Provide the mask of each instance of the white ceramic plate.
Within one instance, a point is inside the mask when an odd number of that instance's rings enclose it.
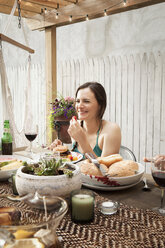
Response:
[[[7,162],[9,159],[16,159],[24,161],[31,162],[32,160],[28,158],[22,156],[14,155],[0,155],[0,161],[5,161],[5,158]],[[0,181],[4,181],[9,179],[11,176],[13,174],[18,170],[16,169],[12,170],[10,170],[2,171],[0,169]]]
[[[107,187],[101,186],[93,185],[85,183],[83,183],[83,186],[87,187],[91,189],[93,189],[105,191],[114,191],[127,189],[132,187],[138,184],[141,180],[140,180],[137,182],[132,184],[121,186],[105,186]]]
[[[71,154],[73,157],[77,157],[77,160],[71,161],[71,163],[76,163],[82,160],[83,159],[83,155],[77,152],[71,152]]]
[[[142,164],[138,163],[139,167],[138,171],[135,175],[131,176],[123,177],[98,177],[90,175],[86,175],[82,173],[82,182],[89,185],[92,185],[106,187],[112,187],[116,186],[117,187],[121,186],[125,186],[133,184],[137,182],[143,177],[144,171],[144,166]]]
[[[82,160],[83,159],[83,155],[77,152],[72,152],[71,150],[71,156],[72,154],[73,158],[77,158],[77,159],[72,161],[68,160],[67,162],[67,158],[63,157],[65,158],[61,157],[64,161],[64,162],[73,163],[74,164]],[[46,156],[50,156],[48,155],[53,156],[53,152],[51,152],[49,151],[45,153]],[[66,158],[66,162],[65,160]]]

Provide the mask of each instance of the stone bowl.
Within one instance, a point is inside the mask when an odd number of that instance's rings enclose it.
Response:
[[[25,168],[24,166],[20,167],[17,171],[15,181],[17,191],[20,196],[26,195],[30,193],[34,193],[37,192],[41,195],[51,195],[65,197],[69,196],[70,192],[74,190],[80,189],[82,184],[81,175],[80,169],[75,165],[70,163],[66,163],[74,169],[73,171],[73,175],[72,177],[68,177],[67,175],[44,176],[39,176],[28,174],[24,172]]]

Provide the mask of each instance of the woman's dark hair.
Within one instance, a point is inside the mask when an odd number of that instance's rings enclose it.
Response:
[[[102,117],[105,111],[107,103],[107,99],[105,90],[103,86],[99,83],[95,82],[87,82],[79,86],[76,92],[76,99],[77,97],[78,91],[85,88],[90,88],[90,89],[94,94],[97,101],[100,107],[100,109],[98,113],[98,118],[101,119],[102,119]]]

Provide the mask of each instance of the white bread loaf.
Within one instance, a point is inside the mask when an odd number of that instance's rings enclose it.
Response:
[[[107,166],[108,167],[112,165],[113,163],[123,160],[123,159],[120,154],[112,154],[114,155],[110,155],[106,157],[99,157],[97,158],[98,162]]]
[[[114,177],[122,177],[135,175],[136,171],[138,171],[138,163],[135,162],[130,160],[122,160],[124,161],[117,162],[113,164],[109,167],[108,174],[109,176]]]
[[[97,166],[92,163],[88,162],[87,161],[87,160],[83,162],[80,167],[81,173],[88,175],[98,176],[101,177],[103,176],[101,172]],[[105,169],[108,173],[108,168],[104,165],[101,166],[104,166]]]

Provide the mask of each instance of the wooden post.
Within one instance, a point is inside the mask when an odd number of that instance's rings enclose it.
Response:
[[[57,27],[53,26],[49,28],[46,28],[45,33],[45,43],[46,47],[45,48],[46,56],[45,60],[46,68],[46,125],[47,129],[46,136],[46,140],[47,144],[50,144],[55,137],[55,132],[52,132],[52,130],[49,123],[50,109],[51,105],[50,104],[55,98],[57,94],[57,78],[56,74],[57,72],[56,68],[57,64],[56,57],[56,28]]]

